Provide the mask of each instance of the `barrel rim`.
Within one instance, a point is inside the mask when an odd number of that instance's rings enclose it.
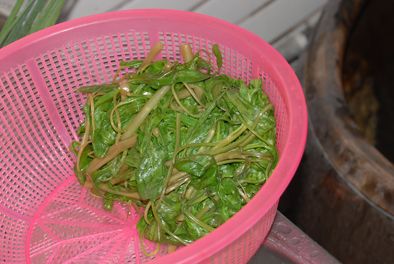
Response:
[[[303,71],[303,85],[306,95],[310,121],[309,128],[318,141],[331,165],[338,171],[339,176],[346,180],[350,187],[387,216],[394,219],[394,204],[393,200],[394,186],[394,165],[373,146],[368,143],[365,138],[360,135],[357,125],[353,122],[343,94],[342,83],[342,67],[349,34],[363,9],[367,6],[368,0],[361,0],[343,1],[335,0],[328,3],[323,12],[310,43],[309,51],[306,56]]]

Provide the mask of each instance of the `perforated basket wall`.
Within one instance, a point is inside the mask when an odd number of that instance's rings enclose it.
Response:
[[[228,23],[206,16],[178,11],[150,10],[135,10],[100,15],[67,22],[34,34],[0,50],[0,253],[0,263],[139,263],[151,260],[166,263],[185,262],[240,263],[245,262],[255,253],[268,232],[276,212],[277,201],[292,177],[301,157],[305,143],[306,131],[306,115],[305,104],[301,88],[293,72],[283,58],[265,42],[254,35]],[[73,173],[74,158],[67,149],[71,141],[77,139],[75,130],[83,119],[81,107],[86,99],[73,91],[79,86],[107,82],[111,80],[120,60],[142,59],[155,41],[164,42],[164,50],[161,56],[174,60],[180,59],[178,49],[179,45],[186,42],[192,44],[194,52],[201,49],[210,50],[212,44],[218,43],[223,51],[225,73],[246,80],[260,76],[264,81],[264,88],[274,105],[277,124],[277,135],[280,161],[272,176],[253,200],[231,219],[214,232],[202,239],[169,255],[165,255],[166,248],[162,247],[157,257],[147,257],[142,252],[140,243],[145,243],[148,250],[154,250],[155,245],[139,240],[135,227],[139,214],[130,206],[116,204],[112,212],[103,211],[100,199],[92,196],[79,186]]]

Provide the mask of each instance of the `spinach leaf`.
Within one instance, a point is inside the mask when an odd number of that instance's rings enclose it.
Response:
[[[164,182],[166,174],[165,162],[164,158],[165,156],[165,152],[155,146],[150,145],[145,153],[141,158],[140,164],[137,170],[136,176],[137,182],[137,187],[142,199],[147,200],[155,199],[159,196],[162,191],[164,187]]]

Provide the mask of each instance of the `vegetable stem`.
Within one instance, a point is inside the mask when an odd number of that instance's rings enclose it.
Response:
[[[90,176],[97,170],[113,159],[118,155],[124,151],[134,146],[137,140],[137,136],[135,135],[131,137],[119,142],[119,143],[112,145],[108,150],[107,155],[101,158],[96,158],[92,160],[87,169],[86,172],[87,175]]]
[[[193,60],[194,55],[193,54],[191,46],[188,44],[182,44],[180,47],[181,54],[185,64]]]
[[[148,213],[150,209],[151,205],[152,207],[152,203],[153,202],[149,201],[145,208],[144,213],[144,218],[147,224],[150,225],[151,223],[148,217]]]
[[[186,177],[184,176],[187,176],[187,173],[185,172],[179,172],[175,174],[171,176],[171,177],[168,184],[171,185],[179,180]]]
[[[184,179],[179,179],[179,180],[172,184],[167,187],[165,193],[167,194],[173,191],[182,185],[190,180],[189,178],[182,178]]]
[[[157,243],[155,249],[151,252],[149,252],[147,251],[142,237],[140,235],[140,242],[142,251],[145,256],[150,257],[155,256],[159,251],[160,249],[160,245],[161,244]]]
[[[241,126],[234,131],[224,139],[217,143],[218,144],[214,147],[212,149],[211,153],[214,154],[215,154],[215,150],[217,150],[229,144],[234,140],[240,136],[247,128],[246,126],[242,124]]]
[[[121,137],[121,140],[124,140],[130,137],[134,134],[145,119],[160,101],[166,93],[170,90],[171,86],[164,86],[158,90],[145,104],[140,111],[129,124],[126,128],[124,133]]]
[[[192,214],[187,211],[189,210],[184,210],[183,212],[187,218],[188,218],[192,221],[197,224],[201,227],[203,228],[208,232],[210,232],[214,230],[215,229],[201,221],[197,218],[192,215]]]
[[[180,141],[180,125],[181,127],[180,120],[180,114],[178,113],[176,113],[176,123],[175,128],[176,126],[175,146],[175,150],[173,154],[173,155],[164,184],[165,188],[163,188],[163,190],[160,196],[159,203],[161,202],[166,192],[166,191],[170,177],[172,174],[176,157],[176,151],[179,147]]]
[[[94,111],[95,113],[94,99],[92,94],[89,94],[88,97],[90,107],[91,123],[91,127],[92,131],[91,133],[93,136],[93,134],[95,130],[95,126]]]
[[[154,44],[154,45],[151,49],[146,57],[143,61],[138,70],[138,72],[141,72],[145,70],[150,64],[156,56],[160,53],[163,48],[163,44],[160,42],[158,42]]]
[[[114,190],[110,188],[105,184],[99,184],[98,187],[100,189],[107,192],[114,194],[120,195],[137,200],[141,200],[141,198],[138,192],[130,192],[120,191]]]
[[[175,100],[180,108],[186,113],[191,116],[198,118],[198,117],[199,116],[195,115],[188,110],[181,102],[178,97],[176,91],[175,93],[174,85],[172,85],[171,88],[172,93]]]
[[[194,91],[187,83],[183,82],[183,84],[187,89],[191,95],[196,101],[199,105],[204,106],[197,95]]]

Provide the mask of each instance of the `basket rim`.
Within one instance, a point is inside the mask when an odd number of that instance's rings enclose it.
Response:
[[[306,143],[308,122],[305,98],[300,83],[291,67],[278,51],[257,35],[245,29],[218,18],[192,12],[168,9],[135,9],[110,12],[76,19],[58,24],[32,34],[14,42],[0,50],[0,61],[21,49],[26,48],[33,43],[41,41],[51,36],[80,27],[99,22],[122,19],[129,16],[150,17],[161,17],[184,20],[182,21],[201,20],[234,31],[241,36],[248,39],[261,49],[271,62],[273,73],[278,77],[277,82],[286,88],[287,101],[285,101],[289,115],[289,131],[287,141],[282,151],[278,164],[270,177],[257,194],[235,215],[211,233],[187,246],[167,255],[155,259],[152,263],[196,263],[214,255],[235,241],[252,227],[272,208],[276,206],[280,197],[290,182],[300,162]],[[30,262],[30,250],[27,245],[25,249],[27,261]]]

